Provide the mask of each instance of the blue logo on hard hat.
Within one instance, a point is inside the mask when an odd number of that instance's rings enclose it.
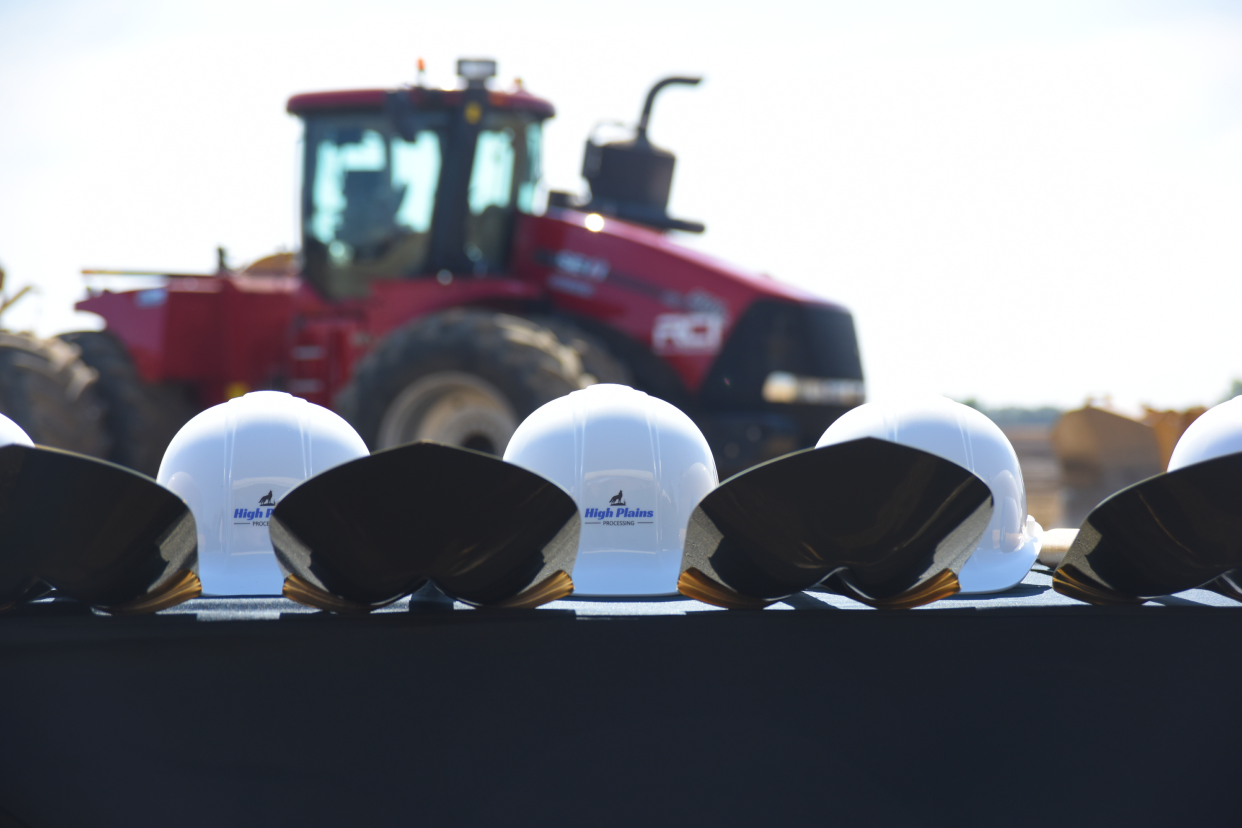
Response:
[[[253,509],[238,508],[234,510],[234,525],[248,524],[259,526],[267,526],[274,509],[274,492],[270,489],[267,494],[260,497],[257,508]]]
[[[620,507],[615,509],[609,508],[602,509],[593,507],[587,509],[584,514],[585,518],[603,519],[616,517],[623,518],[649,518],[654,517],[654,511],[648,510],[631,509]]]
[[[590,507],[584,513],[584,518],[587,523],[601,523],[605,525],[634,525],[638,523],[650,523],[654,521],[637,519],[654,517],[654,510],[631,509],[627,507],[622,490],[610,499],[608,507],[604,508]]]

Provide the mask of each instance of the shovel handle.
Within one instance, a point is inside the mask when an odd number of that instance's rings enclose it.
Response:
[[[1075,528],[1055,528],[1044,531],[1042,538],[1042,544],[1038,559],[1040,563],[1052,568],[1058,566],[1073,543],[1079,530]]]

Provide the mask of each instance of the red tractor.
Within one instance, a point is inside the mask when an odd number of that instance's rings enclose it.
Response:
[[[223,265],[214,276],[170,275],[161,289],[95,293],[77,305],[106,319],[105,331],[65,334],[96,372],[114,459],[152,474],[173,431],[192,413],[252,389],[280,389],[335,409],[350,421],[373,449],[430,439],[501,453],[518,423],[541,404],[592,382],[622,382],[674,403],[695,419],[711,444],[723,476],[814,442],[830,422],[863,399],[862,373],[852,317],[845,309],[763,276],[751,274],[678,245],[665,234],[670,230],[702,231],[703,226],[669,217],[666,211],[675,159],[646,138],[654,97],[668,84],[695,84],[696,78],[668,78],[651,89],[632,141],[601,144],[588,139],[583,173],[590,185],[590,201],[577,205],[567,193],[550,193],[544,214],[535,213],[543,123],[555,113],[551,104],[517,87],[505,93],[488,88],[494,61],[460,61],[461,89],[445,90],[414,86],[392,91],[369,89],[296,95],[287,108],[305,123],[300,268],[290,255],[272,257],[235,273]]]

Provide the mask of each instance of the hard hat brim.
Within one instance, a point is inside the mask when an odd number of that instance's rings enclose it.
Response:
[[[1022,582],[1038,557],[1040,549],[1038,539],[1028,537],[1022,546],[1011,552],[988,551],[981,555],[977,549],[963,565],[958,574],[962,594],[987,594],[1007,591]]]

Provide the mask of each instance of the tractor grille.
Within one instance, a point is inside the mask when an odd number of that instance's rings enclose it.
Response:
[[[698,397],[705,432],[717,455],[717,464],[732,471],[794,449],[812,446],[836,418],[862,401],[862,370],[853,320],[848,312],[832,307],[765,300],[756,302],[743,314],[708,375]],[[791,382],[798,393],[781,401],[772,391]]]
[[[700,400],[709,408],[733,410],[770,407],[763,394],[764,384],[772,373],[784,373],[799,377],[862,382],[862,372],[853,319],[848,312],[827,306],[801,305],[772,301],[757,301],[744,313],[713,366],[700,392]]]

